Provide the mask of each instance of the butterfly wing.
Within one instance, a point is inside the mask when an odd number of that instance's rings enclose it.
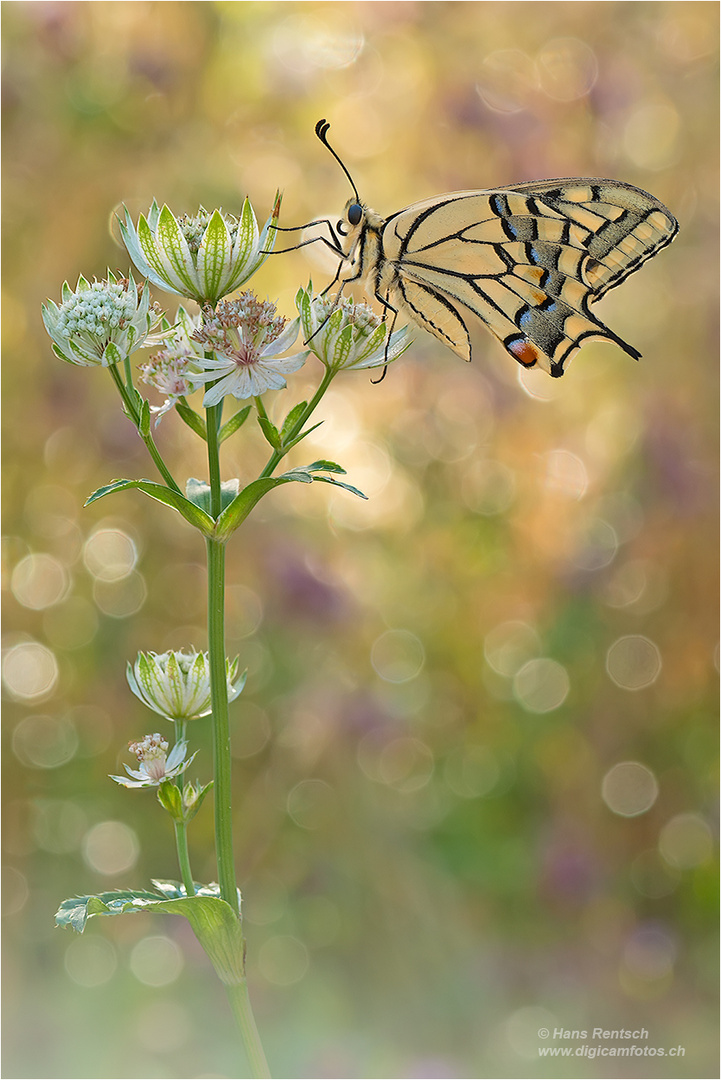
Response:
[[[633,357],[641,355],[595,317],[588,306],[627,277],[673,239],[679,225],[660,201],[632,186],[601,179],[570,179],[532,182],[500,190],[451,193],[414,205],[388,219],[383,231],[384,281],[396,304],[464,359],[470,360],[470,341],[460,306],[470,309],[485,323],[515,359],[528,368],[538,364],[555,377],[563,374],[564,365],[586,339],[599,338],[613,341]]]

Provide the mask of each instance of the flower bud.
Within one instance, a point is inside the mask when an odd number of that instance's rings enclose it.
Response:
[[[239,219],[216,209],[211,213],[201,207],[197,215],[176,218],[166,205],[161,209],[154,200],[147,217],[140,215],[137,228],[126,209],[126,221],[120,223],[120,231],[132,261],[142,274],[160,288],[195,300],[200,304],[214,304],[221,298],[244,284],[266,259],[275,241],[276,230],[269,236],[270,229],[278,220],[281,198],[277,194],[273,210],[260,233],[250,202],[246,199]]]
[[[379,318],[368,305],[355,303],[348,299],[337,300],[321,296],[313,297],[311,282],[307,289],[299,290],[296,300],[306,345],[329,370],[362,369],[383,366],[400,356],[411,344],[408,326],[387,335],[387,323]]]
[[[170,651],[162,654],[140,652],[134,665],[127,665],[127,677],[131,690],[145,704],[157,713],[172,721],[185,721],[207,715],[211,712],[211,698],[209,657],[207,653]],[[245,680],[245,673],[237,679],[238,658],[231,662],[226,660],[228,700],[232,701],[241,693]]]
[[[160,312],[151,303],[147,281],[141,290],[130,275],[126,280],[108,272],[107,279],[90,283],[81,276],[74,292],[65,282],[62,292],[62,303],[60,307],[50,300],[42,306],[42,315],[45,326],[53,342],[53,350],[58,357],[67,362],[83,366],[110,366],[123,361],[133,352],[144,345],[149,334],[159,324]]]

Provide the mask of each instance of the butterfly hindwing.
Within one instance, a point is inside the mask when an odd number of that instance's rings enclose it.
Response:
[[[388,219],[382,234],[382,250],[391,300],[462,357],[470,360],[470,344],[459,304],[475,313],[524,367],[538,364],[553,375],[562,375],[565,363],[585,339],[600,338],[614,341],[635,358],[639,355],[593,315],[588,305],[623,280],[674,238],[678,224],[661,203],[638,189],[611,181],[570,179],[528,183],[494,191],[459,192],[418,203]]]

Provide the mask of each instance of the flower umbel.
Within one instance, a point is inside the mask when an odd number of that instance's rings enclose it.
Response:
[[[283,375],[299,370],[309,353],[305,352],[286,357],[279,356],[293,345],[298,333],[300,318],[286,326],[285,318],[276,316],[276,306],[269,301],[261,301],[249,290],[235,300],[219,302],[214,312],[206,307],[204,326],[194,333],[194,340],[214,355],[197,360],[205,371],[191,377],[195,383],[215,383],[204,393],[203,404],[206,408],[215,405],[228,393],[239,399],[259,396],[268,389],[279,389],[287,385]]]
[[[178,310],[176,322],[172,326],[164,319],[159,333],[154,336],[154,341],[159,341],[164,347],[152,356],[148,362],[139,367],[142,380],[168,396],[161,406],[150,406],[150,412],[157,414],[156,426],[167,412],[181,399],[193,392],[195,388],[191,378],[192,373],[197,372],[197,364],[203,353],[193,342],[192,338],[201,321],[201,316],[190,316],[182,306]]]
[[[134,665],[127,664],[127,677],[131,690],[141,701],[158,714],[172,721],[185,721],[207,715],[211,712],[210,670],[208,653],[171,651],[161,654],[140,652]],[[225,660],[229,701],[234,700],[242,691],[245,681],[245,674],[237,678],[238,658],[232,661]]]
[[[299,310],[305,343],[329,370],[336,372],[342,369],[362,369],[383,366],[399,357],[412,343],[407,326],[387,336],[387,325],[364,303],[357,304],[348,299],[335,300],[321,296],[313,298],[311,282],[307,289],[300,289],[296,297],[296,304]]]
[[[212,213],[201,207],[196,215],[176,218],[166,205],[161,209],[154,200],[147,217],[140,215],[137,228],[126,209],[126,221],[120,223],[120,231],[134,265],[152,282],[163,289],[195,300],[202,305],[207,303],[214,305],[218,299],[243,285],[266,259],[275,241],[276,230],[269,237],[270,227],[278,221],[281,197],[277,194],[272,213],[260,232],[250,201],[246,198],[239,219],[215,209]]]
[[[175,744],[169,755],[167,753],[169,743],[157,733],[153,735],[146,735],[141,741],[129,743],[128,749],[138,757],[139,769],[131,769],[127,764],[123,765],[130,778],[111,775],[112,779],[123,786],[131,788],[158,787],[164,782],[184,772],[195,757],[195,753],[186,760],[187,742],[181,740]]]
[[[79,277],[75,292],[65,281],[62,291],[62,303],[60,307],[50,300],[41,308],[44,324],[52,340],[54,353],[64,361],[83,366],[110,366],[123,361],[133,352],[144,345],[149,334],[159,324],[160,314],[155,304],[151,304],[147,282],[141,287],[136,285],[131,274],[128,278],[116,277],[110,270],[106,279],[89,283],[83,276]]]

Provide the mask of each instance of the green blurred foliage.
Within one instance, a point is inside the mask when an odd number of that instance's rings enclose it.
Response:
[[[137,215],[156,197],[179,213],[219,205],[236,213],[246,192],[263,219],[281,186],[286,226],[340,212],[348,182],[312,133],[322,115],[364,198],[382,214],[443,191],[565,175],[613,176],[654,192],[680,219],[679,239],[603,304],[602,318],[644,354],[638,366],[610,344],[587,344],[562,380],[520,384],[512,360],[479,328],[470,368],[423,335],[377,386],[361,374],[338,380],[322,405],[323,425],[292,460],[338,459],[371,500],[295,484],[270,495],[229,546],[228,646],[250,670],[247,688],[233,708],[237,861],[244,900],[251,988],[274,1075],[365,1077],[694,1077],[715,1075],[715,885],[710,842],[714,791],[717,636],[717,5],[706,3],[300,3],[4,3],[5,801],[5,1076],[32,1077],[240,1075],[230,1014],[204,956],[185,927],[137,916],[96,922],[80,940],[52,928],[53,911],[65,896],[176,876],[170,830],[150,792],[124,792],[106,778],[127,760],[126,743],[157,726],[127,690],[123,668],[141,650],[204,645],[204,555],[199,537],[172,512],[131,492],[82,510],[86,495],[115,476],[155,476],[105,374],[55,361],[40,320],[40,303],[68,281],[128,265],[110,222],[123,201]],[[648,1046],[685,1047],[685,1057],[538,1059],[538,1027],[648,1029]],[[333,263],[313,248],[269,259],[253,284],[291,316],[297,286],[331,278]],[[157,434],[176,475],[205,477],[200,442],[171,414]],[[251,423],[224,446],[224,474],[250,480],[267,455]],[[214,879],[210,801],[190,828],[195,877]],[[276,420],[318,380],[310,363],[268,404]],[[92,575],[96,532],[120,551],[109,581]],[[209,730],[196,723],[199,776],[210,776]],[[99,871],[104,842],[125,870]],[[160,942],[166,960],[147,963],[158,933],[181,948]],[[31,678],[51,680],[49,692],[26,693]]]

